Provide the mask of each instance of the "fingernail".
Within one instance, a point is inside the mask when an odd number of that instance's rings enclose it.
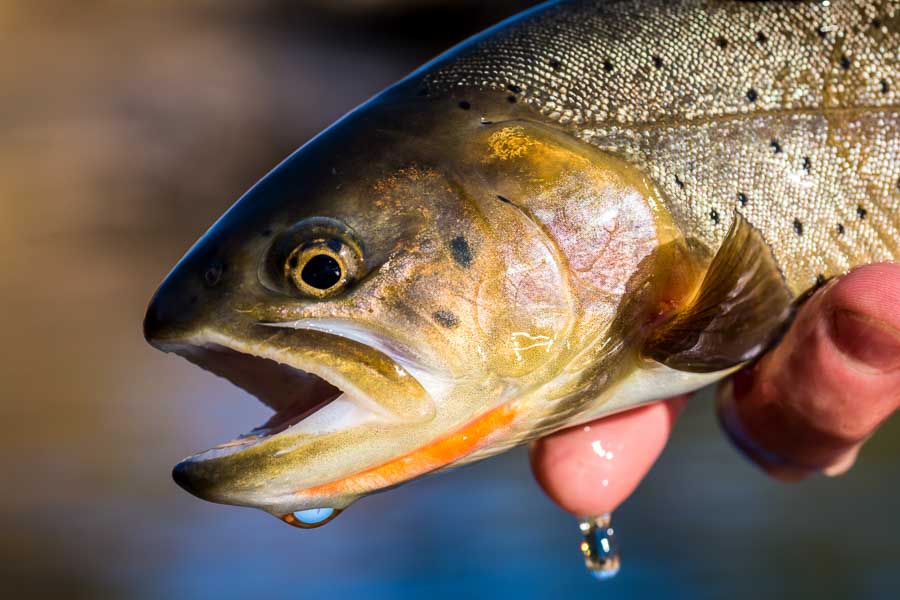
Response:
[[[836,477],[844,474],[852,468],[856,461],[862,445],[861,442],[849,450],[830,466],[824,469],[823,468],[823,473],[830,477]]]
[[[860,363],[880,372],[890,372],[900,368],[900,332],[887,323],[853,311],[839,309],[832,312],[832,338],[837,348],[844,354]]]

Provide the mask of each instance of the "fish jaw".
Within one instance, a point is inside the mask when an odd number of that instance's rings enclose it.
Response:
[[[387,341],[378,332],[344,327],[332,320],[321,324],[256,325],[257,337],[249,340],[208,328],[178,339],[150,336],[152,344],[164,351],[174,353],[252,393],[276,412],[269,421],[234,439],[188,457],[175,466],[172,477],[183,489],[207,501],[259,508],[279,517],[312,508],[343,508],[362,496],[393,486],[464,459],[469,454],[502,438],[516,411],[501,403],[494,406],[469,385],[426,361],[417,360],[412,350]]]
[[[258,339],[248,340],[207,329],[185,339],[154,339],[152,343],[164,351],[173,352],[247,390],[276,411],[268,422],[233,440],[187,458],[176,466],[173,474],[177,482],[188,491],[204,499],[221,503],[254,506],[279,515],[306,508],[300,491],[308,487],[317,486],[400,455],[427,441],[439,424],[436,400],[409,372],[385,354],[352,341],[319,332],[275,331],[259,326],[263,331]],[[350,502],[350,498],[328,498],[335,508]]]

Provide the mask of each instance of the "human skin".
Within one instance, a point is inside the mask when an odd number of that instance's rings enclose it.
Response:
[[[863,266],[825,285],[803,305],[783,341],[759,360],[736,374],[719,388],[717,407],[721,425],[734,444],[750,459],[772,476],[782,480],[797,480],[819,472],[839,476],[852,466],[862,445],[900,405],[900,264],[883,263]],[[580,517],[612,512],[634,491],[661,452],[687,399],[686,395],[639,408],[550,435],[531,445],[531,464],[541,488],[563,509]]]

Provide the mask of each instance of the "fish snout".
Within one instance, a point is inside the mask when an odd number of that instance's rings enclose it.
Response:
[[[201,491],[205,486],[196,478],[194,473],[196,469],[192,468],[190,461],[185,460],[176,464],[172,471],[172,478],[182,489],[196,496],[202,497]]]
[[[228,480],[222,473],[210,468],[202,462],[187,458],[176,464],[172,471],[172,478],[182,489],[199,498],[209,501],[228,502],[228,495],[222,493],[222,488],[227,489]]]
[[[150,302],[146,312],[143,324],[144,337],[150,344],[162,349],[167,344],[193,336],[206,325],[212,315],[216,300],[223,292],[226,265],[220,261],[212,260],[202,260],[189,254],[173,270],[160,285]]]
[[[189,493],[203,500],[228,504],[247,505],[265,504],[265,500],[255,500],[253,491],[240,484],[241,480],[240,468],[248,468],[248,465],[243,465],[240,460],[234,461],[240,467],[234,467],[226,455],[218,460],[199,460],[193,457],[189,457],[176,464],[172,471],[172,477],[176,484]]]

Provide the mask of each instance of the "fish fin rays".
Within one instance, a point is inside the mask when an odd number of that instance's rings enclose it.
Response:
[[[685,307],[651,334],[644,349],[644,354],[674,369],[690,372],[704,373],[722,370],[753,359],[774,344],[791,318],[794,299],[776,263],[771,250],[759,231],[740,214],[736,213],[731,228],[711,263],[695,296]]]

